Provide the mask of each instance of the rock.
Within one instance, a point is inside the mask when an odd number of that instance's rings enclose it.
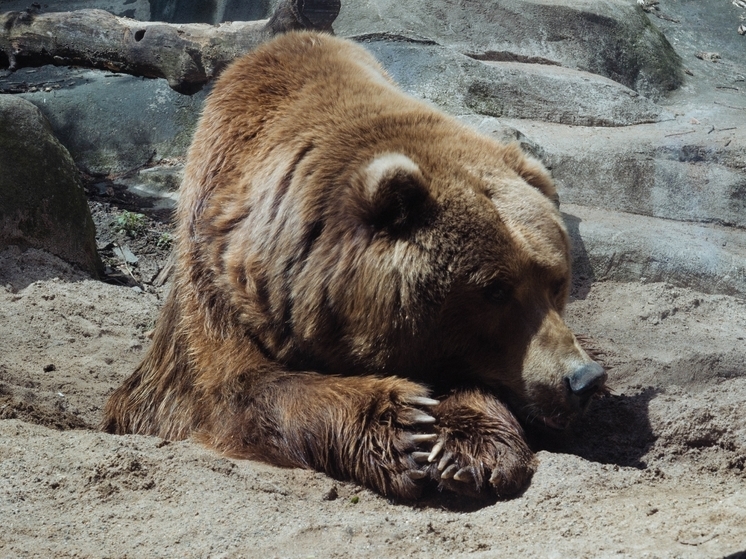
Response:
[[[45,0],[41,5],[41,12],[60,12],[94,8],[104,10],[118,16],[141,20],[148,20],[151,13],[150,0]],[[3,0],[0,6],[0,12],[21,11],[28,9],[32,6],[32,2],[28,0]]]
[[[481,133],[491,136],[500,142],[507,143],[516,142],[528,153],[541,160],[545,158],[545,154],[543,148],[538,144],[530,139],[517,129],[506,124],[504,122],[492,117],[480,115],[461,115],[457,117],[460,121]]]
[[[636,4],[627,0],[594,1],[556,0],[549,2],[541,0],[507,0],[499,2],[462,2],[455,0],[439,0],[435,2],[399,2],[392,0],[350,0],[343,3],[341,13],[333,25],[337,35],[431,41],[483,60],[548,63],[593,73],[609,78],[652,98],[658,98],[681,85],[683,78],[682,61],[666,39]]]
[[[96,250],[94,226],[76,166],[66,149],[53,136],[49,123],[34,105],[16,96],[0,95],[0,250],[14,244],[24,248],[42,248],[77,266],[95,276],[103,269]]]
[[[79,167],[92,174],[117,174],[144,166],[151,161],[184,156],[207,92],[203,91],[190,96],[175,93],[163,79],[149,79],[92,70],[45,66],[40,68],[22,68],[0,82],[0,90],[24,92],[19,94],[39,108],[50,122],[55,134],[66,147]]]
[[[612,280],[626,282],[663,282],[682,287],[690,287],[705,293],[732,295],[746,297],[746,231],[726,227],[677,222],[563,203],[561,208],[573,242],[573,271],[576,278],[582,277],[588,282]]]
[[[428,100],[453,113],[460,114],[474,112],[490,116],[529,119],[584,126],[619,126],[655,122],[667,116],[666,111],[638,93],[609,79],[588,73],[552,65],[511,62],[478,61],[445,47],[404,41],[363,40],[363,44],[379,59],[398,84],[411,94]]]
[[[153,209],[174,209],[178,198],[178,189],[183,177],[184,165],[183,161],[171,160],[162,160],[156,165],[150,167],[142,168],[119,177],[116,182],[127,187],[129,191],[141,197],[150,198],[153,203]]]
[[[476,112],[497,117],[530,119],[579,126],[625,126],[659,121],[664,113],[661,108],[636,92],[609,79],[592,74],[555,66],[547,66],[510,62],[487,62],[492,80],[477,80],[467,89],[466,104]]]
[[[114,254],[120,258],[128,264],[133,265],[138,263],[138,257],[125,245],[123,246],[117,246],[113,248]]]
[[[700,121],[714,113],[737,115],[742,113],[743,109],[730,109],[729,107],[744,107],[743,94],[746,71],[744,64],[744,38],[734,31],[736,24],[746,16],[746,12],[733,2],[720,3],[716,0],[702,0],[695,2],[668,1],[662,8],[666,17],[653,19],[682,58],[684,65],[689,73],[685,86],[670,94],[664,102],[668,105],[675,104],[693,112]],[[721,58],[715,63],[697,58],[697,52],[718,52]]]
[[[226,21],[248,21],[268,18],[271,13],[271,0],[253,0],[249,2],[242,0],[220,0],[209,2],[202,0],[150,0],[150,20],[155,21],[163,21],[177,23],[188,23],[195,22],[215,24]]]
[[[268,18],[276,1],[268,0],[253,0],[249,2],[242,0],[215,0],[207,2],[203,0],[45,0],[42,5],[42,12],[58,12],[85,9],[101,9],[121,17],[126,17],[143,21],[161,21],[175,23],[206,23],[215,24],[227,21],[250,21]],[[0,11],[5,12],[26,10],[32,3],[28,0],[3,0]]]
[[[662,218],[746,227],[746,142],[739,128],[746,125],[746,117],[725,114],[720,120],[711,120],[712,124],[691,124],[688,117],[653,125],[613,128],[570,127],[544,123],[503,119],[500,123],[513,127],[542,147],[544,160],[558,183],[561,201]]]

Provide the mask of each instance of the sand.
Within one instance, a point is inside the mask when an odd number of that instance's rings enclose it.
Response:
[[[509,501],[477,502],[432,492],[415,504],[393,503],[352,483],[336,481],[320,473],[225,458],[191,441],[170,442],[151,437],[106,435],[96,430],[107,395],[132,372],[144,352],[166,288],[150,284],[156,271],[165,264],[166,250],[152,250],[164,234],[156,225],[144,240],[110,232],[98,242],[121,286],[91,280],[58,259],[40,251],[10,248],[0,253],[0,551],[2,557],[512,557],[721,557],[746,551],[746,307],[744,300],[660,284],[598,282],[575,293],[566,313],[572,329],[589,337],[608,368],[612,395],[594,401],[584,421],[560,438],[536,438],[539,468],[526,492]],[[138,263],[124,267],[112,251],[112,242],[137,247]],[[114,220],[105,207],[93,204],[99,230]]]

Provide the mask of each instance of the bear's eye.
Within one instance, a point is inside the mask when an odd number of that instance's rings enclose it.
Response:
[[[512,287],[500,282],[496,282],[484,288],[484,295],[487,300],[488,301],[493,304],[502,305],[508,302],[512,295]]]
[[[551,287],[552,291],[553,298],[557,299],[563,296],[565,292],[566,286],[567,281],[563,279],[554,282]]]

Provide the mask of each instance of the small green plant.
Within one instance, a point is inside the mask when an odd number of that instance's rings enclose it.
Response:
[[[131,237],[135,237],[145,231],[146,225],[146,216],[140,213],[130,212],[125,210],[116,218],[115,225],[117,231],[122,232]]]
[[[156,243],[157,248],[166,250],[171,248],[173,241],[173,235],[168,232],[163,232],[159,237]]]

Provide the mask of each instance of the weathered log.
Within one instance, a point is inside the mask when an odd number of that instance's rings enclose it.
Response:
[[[233,59],[251,50],[274,35],[294,29],[314,29],[331,31],[331,24],[339,12],[340,0],[290,0],[282,3],[270,19],[250,22],[228,22],[216,26],[205,24],[171,24],[159,22],[144,22],[118,17],[101,10],[85,10],[39,14],[29,11],[0,14],[0,52],[5,53],[6,61],[0,54],[0,65],[11,69],[48,64],[73,65],[110,70],[139,76],[165,78],[174,90],[189,94],[196,92]]]

